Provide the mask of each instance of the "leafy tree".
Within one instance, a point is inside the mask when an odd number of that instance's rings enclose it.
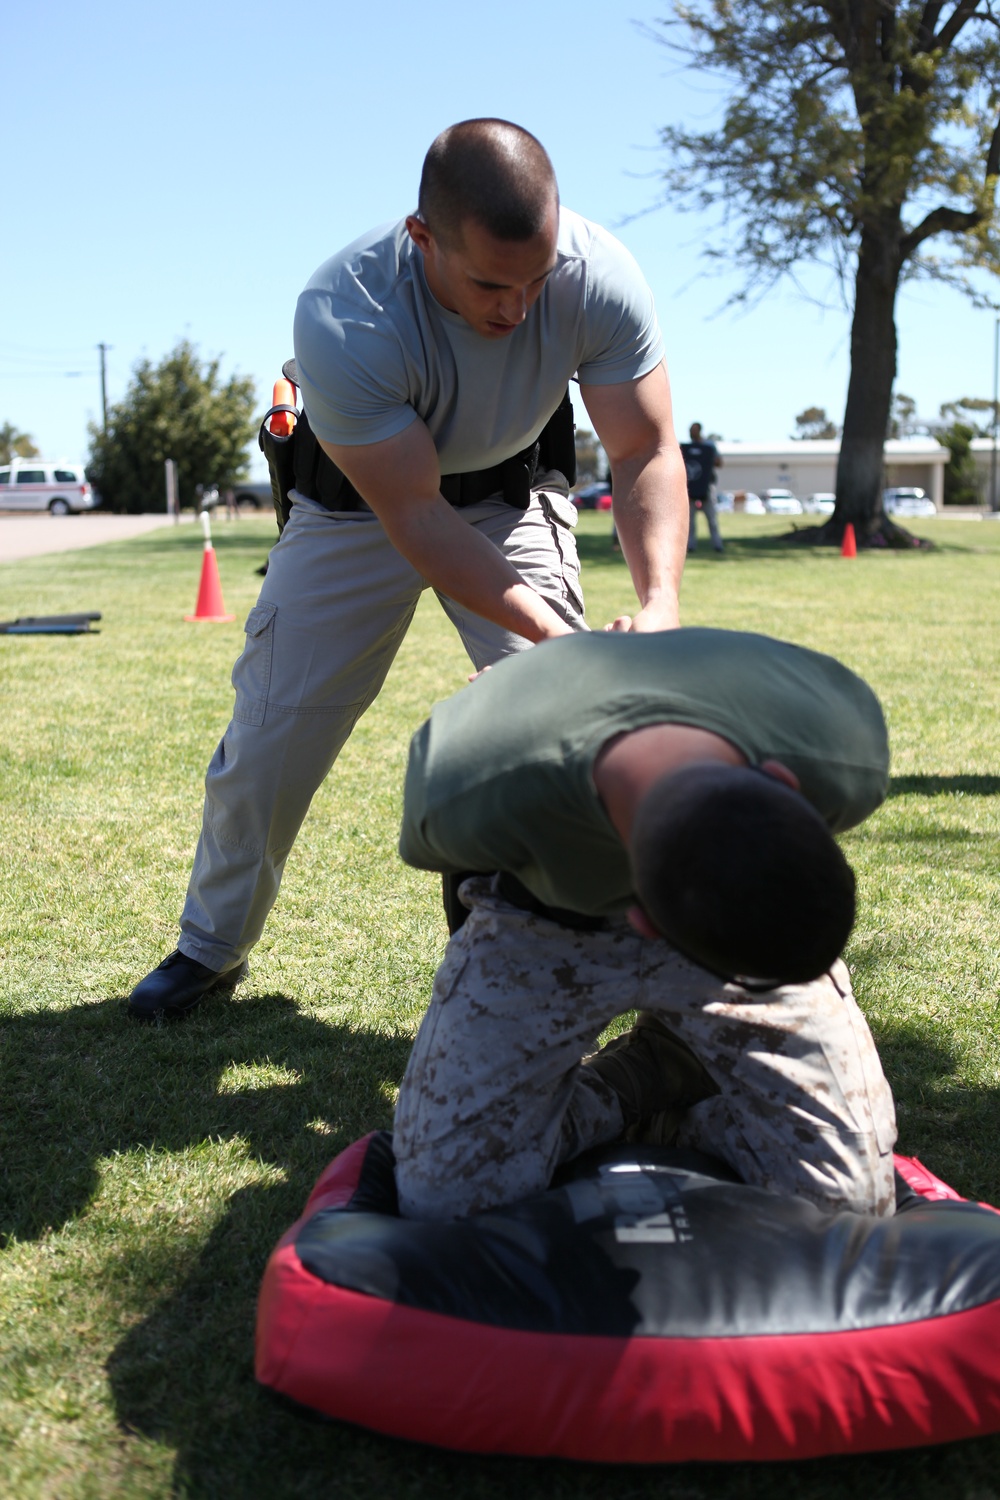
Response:
[[[124,400],[109,408],[106,434],[95,424],[90,425],[91,455],[88,473],[109,509],[132,512],[166,509],[164,460],[176,460],[180,504],[194,504],[197,484],[230,487],[246,474],[248,463],[246,449],[254,433],[255,388],[251,378],[234,376],[224,383],[219,378],[219,360],[199,361],[196,347],[184,340],[155,367],[148,359],[137,362]]]
[[[722,77],[727,94],[719,126],[698,132],[679,125],[659,132],[671,162],[663,174],[667,190],[699,209],[717,204],[727,241],[706,253],[744,268],[747,278],[742,298],[765,290],[806,260],[832,265],[853,293],[850,378],[837,476],[837,505],[820,538],[837,542],[851,520],[859,540],[904,545],[912,540],[885,518],[881,503],[883,452],[896,367],[895,300],[903,276],[933,277],[974,294],[969,274],[974,267],[1000,273],[995,191],[1000,163],[1000,31],[988,0],[676,0],[676,19],[660,22],[652,35],[683,53],[699,70]]]
[[[5,422],[0,428],[0,463],[9,464],[14,457],[27,458],[36,457],[40,454],[29,434],[19,432],[10,422]]]
[[[971,442],[978,434],[972,426],[956,420],[946,427],[936,428],[935,435],[941,443],[949,449],[950,456],[944,472],[944,504],[975,506],[981,503],[975,462],[971,452]]]
[[[813,406],[806,409],[795,417],[796,432],[792,436],[793,440],[834,439],[839,435],[840,428],[828,418],[825,408]]]
[[[995,410],[994,401],[978,398],[964,397],[954,402],[941,404],[940,415],[943,421],[949,418],[954,422],[966,425],[970,428],[973,437],[992,436]],[[989,413],[988,420],[979,420],[987,413]]]
[[[985,496],[981,491],[977,467],[971,451],[973,439],[992,436],[996,408],[992,400],[970,397],[964,397],[952,402],[942,404],[940,408],[941,421],[933,425],[932,430],[940,443],[949,449],[950,456],[944,472],[944,499],[946,504],[974,506],[985,502],[993,504],[992,483],[987,481]]]

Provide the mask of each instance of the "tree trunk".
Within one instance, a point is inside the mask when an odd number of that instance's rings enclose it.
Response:
[[[896,370],[897,341],[894,308],[902,262],[899,246],[901,232],[898,216],[891,216],[886,223],[863,230],[859,251],[851,341],[851,371],[836,480],[836,508],[825,525],[796,533],[796,540],[841,544],[847,523],[852,523],[858,546],[912,547],[919,544],[911,534],[893,523],[883,511],[884,444],[887,435]]]
[[[851,340],[851,371],[836,482],[837,504],[833,519],[842,528],[850,520],[860,541],[878,528],[883,516],[884,445],[888,429],[896,367],[897,343],[894,308],[901,265],[898,246],[898,231],[865,228],[859,249]]]

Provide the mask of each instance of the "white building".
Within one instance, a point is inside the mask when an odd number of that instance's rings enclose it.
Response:
[[[976,469],[976,481],[980,503],[990,509],[1000,509],[1000,451],[995,455],[993,438],[981,438],[973,440],[970,446]]]
[[[759,494],[770,488],[787,488],[801,499],[815,493],[834,491],[840,442],[836,440],[792,440],[777,444],[719,441],[716,446],[724,463],[717,476],[718,488],[724,491],[749,491]],[[943,476],[950,452],[932,438],[917,437],[887,441],[885,445],[885,486],[918,486],[924,489],[940,510],[943,505]]]

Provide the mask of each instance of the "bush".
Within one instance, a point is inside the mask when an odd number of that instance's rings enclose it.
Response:
[[[156,366],[143,359],[134,368],[132,379],[123,401],[109,408],[107,432],[90,425],[91,455],[87,473],[109,510],[132,513],[166,510],[165,461],[172,458],[177,464],[179,504],[194,505],[196,485],[230,487],[246,475],[248,464],[246,449],[254,434],[255,387],[251,378],[233,376],[224,385],[219,378],[219,360],[201,364],[194,345],[184,340]]]

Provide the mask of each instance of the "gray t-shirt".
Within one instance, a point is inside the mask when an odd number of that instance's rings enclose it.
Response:
[[[293,332],[302,398],[314,433],[334,444],[357,445],[381,441],[400,433],[418,417],[425,421],[437,449],[443,474],[478,470],[503,461],[532,443],[558,405],[572,376],[594,385],[628,383],[658,366],[664,353],[651,292],[630,253],[605,229],[561,208],[556,265],[524,323],[505,339],[491,340],[477,333],[462,317],[438,304],[426,282],[422,257],[402,222],[373,230],[320,266],[299,298]]]
[[[713,731],[737,747],[752,765],[776,758],[796,774],[803,794],[835,832],[858,824],[884,799],[888,782],[888,743],[883,714],[871,688],[832,657],[760,635],[704,627],[648,634],[594,633],[561,637],[507,659],[435,709],[411,742],[399,853],[412,866],[441,871],[507,871],[547,904],[587,914],[612,915],[625,911],[633,899],[628,855],[597,795],[591,771],[599,750],[612,736],[655,723],[680,723]]]

